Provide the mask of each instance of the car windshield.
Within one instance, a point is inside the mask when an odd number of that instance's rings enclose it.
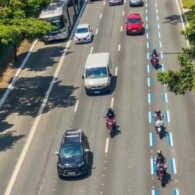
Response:
[[[65,27],[64,22],[62,16],[58,16],[60,17],[56,17],[48,19],[47,20],[47,21],[56,26],[58,30],[60,30]]]
[[[106,67],[101,67],[97,68],[92,68],[86,69],[86,78],[95,78],[93,79],[98,78],[102,78],[107,77],[108,74],[107,71]]]
[[[83,154],[83,149],[81,145],[74,145],[70,146],[72,145],[69,146],[61,147],[60,152],[60,156],[65,158],[69,158],[75,156],[79,156]]]
[[[76,33],[87,33],[89,31],[88,28],[84,27],[82,28],[77,28]]]
[[[132,19],[128,19],[128,23],[131,24],[139,24],[140,23],[140,19],[134,18]]]

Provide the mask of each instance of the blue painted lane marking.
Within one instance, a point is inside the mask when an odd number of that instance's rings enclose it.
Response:
[[[156,24],[156,28],[159,29],[160,28],[159,24]]]
[[[152,85],[152,80],[149,76],[148,81],[148,87],[151,87]]]
[[[146,1],[146,5],[145,3],[146,9],[148,7],[148,3]]]
[[[152,94],[150,93],[148,93],[148,102],[151,106],[152,102]]]
[[[152,70],[152,66],[148,64],[147,66],[147,70],[149,74]]]
[[[147,48],[150,48],[150,42],[147,42]]]
[[[157,16],[156,15],[156,20],[159,21],[159,17]]]
[[[163,54],[164,53],[160,52],[159,56],[162,60],[163,58]]]
[[[165,93],[167,92],[163,93],[163,99],[165,103],[168,103],[167,93]]]
[[[146,21],[148,21],[148,16],[146,16]]]
[[[179,190],[178,189],[174,189],[173,194],[175,195],[179,195]]]
[[[173,144],[172,133],[170,131],[168,134],[168,138],[167,136],[168,140],[168,144],[169,146],[173,146]]]
[[[170,121],[169,111],[165,111],[165,117],[166,123],[169,123]]]
[[[149,33],[147,31],[146,36],[148,40],[149,38]]]
[[[147,23],[146,25],[146,29],[148,30],[149,29],[149,25]]]
[[[150,58],[150,54],[151,53],[147,52],[147,57],[148,61]]]
[[[146,15],[148,13],[148,9],[146,7]]]
[[[152,175],[156,175],[156,166],[155,159],[153,158],[151,158],[151,173]]]
[[[158,195],[158,193],[157,189],[152,189],[152,195]]]
[[[161,48],[162,46],[161,42],[159,40],[158,45],[158,47]]]
[[[157,37],[160,38],[160,32],[157,32]]]
[[[173,158],[171,159],[170,160],[170,165],[172,173],[172,174],[176,174],[177,172],[176,168],[175,159]]]
[[[155,146],[155,136],[153,132],[150,132],[150,145],[151,147]]]
[[[149,111],[149,122],[150,124],[154,122],[153,121],[152,113],[153,112]]]
[[[165,65],[161,64],[160,71],[163,72],[164,72],[164,66]]]

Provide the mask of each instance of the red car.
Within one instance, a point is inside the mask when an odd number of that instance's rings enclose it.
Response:
[[[144,30],[143,28],[143,24],[142,19],[140,15],[136,13],[132,14],[129,14],[128,19],[127,17],[126,28],[126,33],[129,34],[142,34]]]

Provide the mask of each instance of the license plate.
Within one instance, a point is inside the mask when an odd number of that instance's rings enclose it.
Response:
[[[93,93],[99,94],[100,92],[101,91],[96,91]]]
[[[132,30],[132,32],[136,32],[136,30]]]
[[[68,172],[68,175],[75,175],[75,172]]]

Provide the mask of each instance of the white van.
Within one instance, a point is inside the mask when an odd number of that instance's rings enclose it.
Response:
[[[84,74],[82,77],[84,80],[84,84],[86,91],[87,94],[94,93],[99,93],[107,91],[110,91],[111,86],[111,82],[113,70],[110,55],[109,53],[94,53],[88,55],[85,66]]]

